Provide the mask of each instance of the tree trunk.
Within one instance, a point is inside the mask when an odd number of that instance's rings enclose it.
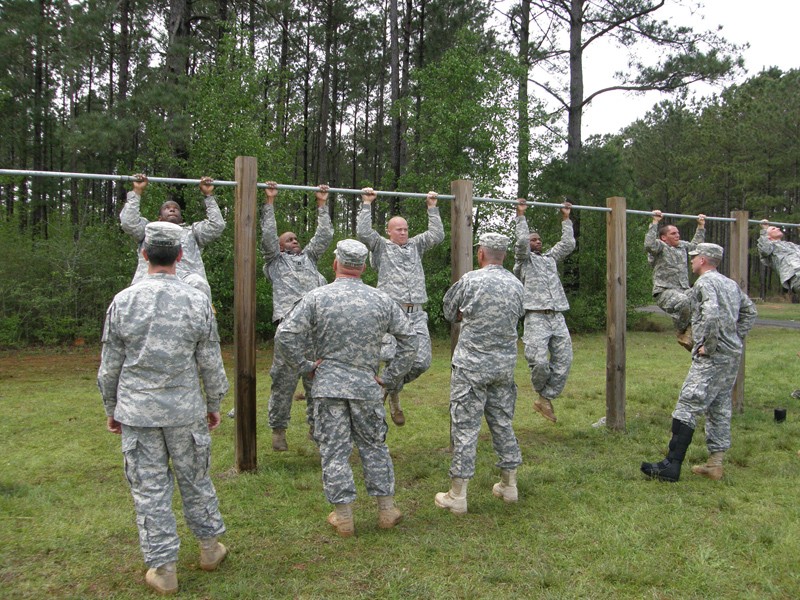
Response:
[[[518,177],[517,198],[527,198],[529,193],[529,181],[530,131],[528,101],[528,76],[530,68],[529,46],[530,26],[530,0],[521,0],[520,8],[519,55],[520,71],[518,85],[518,126],[519,130],[518,153]]]
[[[389,189],[396,190],[400,175],[400,159],[401,121],[399,111],[400,83],[400,70],[398,12],[397,0],[390,0],[390,65],[391,71],[390,90],[390,99],[392,116],[390,139],[391,159],[392,179]],[[397,214],[396,198],[392,197],[389,206],[390,214]]]
[[[570,0],[570,47],[569,51],[570,89],[570,100],[568,110],[568,137],[567,162],[574,165],[581,152],[582,146],[582,119],[584,86],[582,68],[582,56],[583,50],[582,46],[583,16],[582,11],[585,0]]]

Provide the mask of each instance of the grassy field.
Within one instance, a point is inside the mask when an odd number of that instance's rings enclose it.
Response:
[[[734,415],[733,441],[723,482],[712,482],[685,472],[677,485],[648,481],[639,474],[639,463],[664,457],[671,414],[690,359],[666,332],[633,332],[628,337],[627,432],[621,435],[591,426],[605,411],[605,336],[575,336],[575,361],[565,395],[555,403],[559,424],[551,425],[533,412],[527,370],[521,360],[516,371],[520,392],[515,425],[525,461],[519,472],[520,503],[508,506],[492,496],[491,487],[499,475],[486,429],[479,442],[477,472],[469,487],[469,514],[460,518],[434,507],[433,495],[448,488],[448,342],[436,342],[432,369],[408,388],[404,404],[408,424],[401,430],[390,424],[388,441],[395,463],[398,505],[407,517],[394,531],[378,530],[374,502],[367,496],[357,467],[356,538],[339,539],[324,521],[330,509],[322,494],[318,456],[305,435],[302,401],[294,403],[288,453],[273,454],[265,425],[270,347],[258,352],[259,472],[240,475],[232,471],[234,422],[226,418],[214,434],[213,473],[228,531],[224,539],[232,554],[215,574],[200,570],[196,544],[179,517],[183,545],[178,566],[182,597],[189,598],[703,598],[800,598],[800,508],[796,499],[800,474],[800,402],[789,396],[800,385],[797,330],[759,327],[747,341],[745,414]],[[0,354],[0,597],[9,598],[147,598],[130,493],[122,473],[119,437],[107,433],[95,380],[99,349],[83,348],[67,351],[28,351]],[[699,430],[686,458],[690,465],[707,457]],[[786,423],[774,423],[773,408],[788,408]],[[226,363],[232,376],[233,364],[227,347]]]

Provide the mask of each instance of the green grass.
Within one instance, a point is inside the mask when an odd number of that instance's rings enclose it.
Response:
[[[499,472],[485,427],[478,448],[477,472],[469,487],[469,514],[460,518],[434,507],[433,494],[447,489],[449,342],[436,341],[432,369],[408,387],[403,400],[408,423],[402,430],[390,425],[388,440],[397,473],[397,503],[407,518],[393,531],[378,530],[374,502],[366,496],[357,462],[356,538],[339,539],[324,521],[330,509],[322,494],[318,456],[305,435],[302,401],[294,403],[288,453],[273,454],[265,425],[270,349],[258,351],[258,474],[234,473],[234,422],[226,418],[214,434],[213,473],[228,531],[224,538],[232,553],[216,574],[200,571],[196,544],[179,516],[183,544],[178,565],[182,597],[189,598],[703,598],[800,598],[800,508],[796,499],[800,472],[800,405],[788,395],[800,385],[797,331],[758,327],[748,340],[745,412],[734,416],[733,441],[723,482],[712,482],[685,472],[682,480],[674,485],[644,480],[638,471],[641,460],[659,460],[665,452],[672,410],[690,360],[668,332],[634,332],[628,336],[626,434],[590,427],[605,411],[605,336],[574,336],[575,363],[564,395],[555,404],[559,422],[553,426],[534,413],[526,365],[518,363],[519,400],[515,425],[525,461],[519,472],[520,503],[506,506],[490,494]],[[107,433],[95,381],[99,350],[87,348],[61,352],[31,351],[0,355],[0,593],[5,598],[148,598],[130,494],[122,472],[119,437]],[[706,453],[700,430],[687,455],[687,465],[705,460]],[[787,422],[776,425],[771,411],[779,405],[788,409]],[[226,348],[226,363],[233,376],[230,348]]]
[[[772,319],[796,321],[800,321],[800,304],[796,304],[777,302],[765,302],[756,304],[759,317],[767,319]]]

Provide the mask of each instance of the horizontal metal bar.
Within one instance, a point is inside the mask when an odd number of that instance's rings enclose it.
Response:
[[[99,174],[77,173],[50,171],[16,170],[0,169],[0,175],[32,177],[49,177],[72,178],[102,180],[123,181],[137,181],[136,177],[128,175],[115,175]],[[175,184],[185,185],[190,184],[196,185],[200,183],[200,179],[188,179],[157,177],[152,177],[148,176],[148,182],[156,183]],[[234,181],[213,180],[213,185],[218,186],[223,186],[234,187],[238,184]]]
[[[0,169],[0,176],[47,177],[90,179],[130,182],[136,181],[136,177],[129,175],[117,175],[45,171]],[[148,182],[183,185],[196,185],[200,184],[200,179],[189,179],[158,177],[148,177]],[[426,199],[427,193],[419,193],[375,190],[376,196]],[[319,186],[309,186],[282,184],[277,184],[277,190],[316,192]],[[492,197],[474,197],[472,201],[515,205],[519,204],[517,200],[490,198]],[[611,212],[611,208],[605,207],[572,204],[572,209],[605,212]],[[362,195],[362,189],[336,188],[329,188],[330,193]],[[527,205],[532,206],[562,208],[564,203],[553,203],[534,201],[528,201]],[[664,217],[697,219],[697,215],[692,215],[677,213],[661,213]],[[212,180],[214,186],[227,187],[236,187],[237,181]],[[781,227],[799,228],[800,223],[790,223],[769,221],[768,224]],[[735,222],[734,218],[726,217],[705,216],[708,221]],[[653,212],[630,209],[626,209],[626,213],[653,217]],[[440,194],[436,197],[440,200],[453,200],[455,196],[447,194]],[[763,221],[755,219],[751,219],[747,222],[760,225]],[[267,189],[266,183],[258,183],[257,188]]]

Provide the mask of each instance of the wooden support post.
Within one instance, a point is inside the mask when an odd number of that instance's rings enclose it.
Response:
[[[239,472],[254,472],[257,468],[256,437],[256,381],[255,358],[256,282],[257,173],[257,158],[238,156],[235,161],[236,194],[235,199],[235,235],[234,239],[235,253],[234,276],[234,335],[236,366],[235,393],[235,421],[236,467]]]
[[[748,246],[749,242],[748,229],[749,212],[745,211],[732,211],[730,216],[736,220],[731,224],[730,247],[727,251],[729,260],[729,277],[735,281],[744,293],[748,293]],[[732,393],[732,407],[735,412],[742,413],[744,409],[744,384],[745,350],[744,345],[737,378]]]
[[[463,274],[472,270],[473,262],[473,182],[469,180],[456,180],[451,183],[451,194],[455,196],[451,203],[451,284],[459,280]],[[455,349],[458,339],[461,324],[451,323],[451,356]]]
[[[607,206],[613,210],[607,214],[607,350],[606,373],[606,426],[616,431],[624,431],[626,422],[625,415],[626,393],[626,333],[627,259],[626,200],[622,197],[607,198]]]

